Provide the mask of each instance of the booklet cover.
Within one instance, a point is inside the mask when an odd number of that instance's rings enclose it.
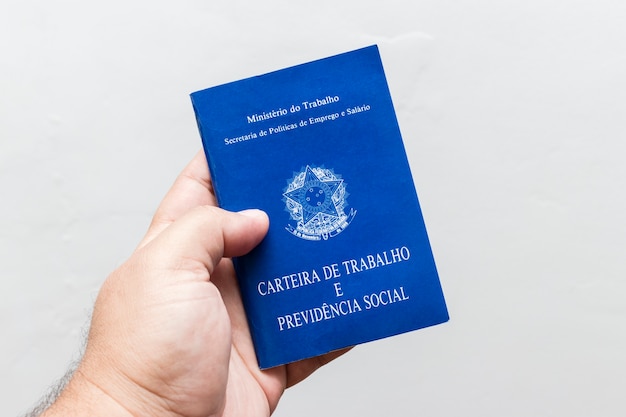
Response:
[[[323,59],[195,92],[191,97],[219,205],[227,210],[262,209],[270,216],[270,229],[262,243],[249,254],[234,260],[244,305],[260,368],[267,368],[319,355],[334,350],[438,324],[448,320],[447,310],[377,46],[364,48]]]

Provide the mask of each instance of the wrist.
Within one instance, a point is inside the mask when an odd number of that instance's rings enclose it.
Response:
[[[123,406],[103,389],[88,379],[79,369],[75,373],[56,401],[40,416],[43,417],[54,417],[61,416],[65,417],[78,416],[89,416],[98,417],[102,416],[115,417],[132,417],[132,413]]]

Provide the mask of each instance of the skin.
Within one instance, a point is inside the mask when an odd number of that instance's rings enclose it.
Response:
[[[259,243],[267,233],[269,222],[265,213],[255,209],[234,214],[217,208],[205,158],[199,152],[180,175],[160,205],[145,237],[130,258],[106,279],[96,301],[85,353],[75,373],[55,403],[43,413],[45,417],[62,416],[268,416],[274,411],[285,389],[301,381],[317,369],[345,352],[340,351],[263,371],[259,370],[230,257],[244,255]]]

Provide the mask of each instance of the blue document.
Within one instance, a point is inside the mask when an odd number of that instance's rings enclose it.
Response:
[[[260,368],[267,368],[323,354],[333,350],[438,324],[448,320],[448,314],[377,46],[371,46],[327,58],[195,92],[191,97],[219,205],[232,212],[257,207],[270,215],[270,229],[262,243],[249,254],[234,260],[244,305]]]

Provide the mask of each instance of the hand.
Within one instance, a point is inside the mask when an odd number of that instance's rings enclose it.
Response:
[[[245,254],[260,242],[268,231],[268,218],[263,212],[256,210],[232,213],[217,208],[205,158],[199,153],[180,175],[158,209],[144,239],[128,261],[108,277],[100,291],[95,306],[85,354],[74,376],[57,401],[44,416],[62,415],[237,416],[266,416],[272,413],[285,389],[305,378],[318,368],[344,352],[338,352],[263,371],[259,370],[230,257]]]

